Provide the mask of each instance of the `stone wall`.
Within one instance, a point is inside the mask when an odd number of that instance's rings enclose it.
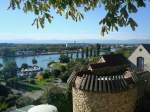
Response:
[[[78,89],[74,88],[72,89],[73,99],[73,112],[134,112],[136,100],[137,100],[137,92],[136,88],[133,88],[123,92],[115,93],[111,93],[89,92],[82,91]]]

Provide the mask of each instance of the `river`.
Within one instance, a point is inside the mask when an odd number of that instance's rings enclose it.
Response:
[[[45,69],[47,68],[47,64],[52,61],[59,61],[60,54],[52,54],[50,55],[43,55],[35,56],[21,57],[14,57],[0,58],[0,63],[3,64],[4,64],[11,60],[15,60],[17,64],[18,68],[19,66],[20,68],[23,63],[27,63],[28,65],[32,65],[32,59],[34,58],[38,61],[37,65]],[[76,56],[75,52],[73,55],[73,58],[77,57]]]
[[[37,65],[40,67],[44,68],[45,70],[47,68],[47,64],[50,62],[55,61],[59,61],[60,54],[51,54],[49,55],[41,55],[35,56],[21,57],[14,57],[0,58],[0,63],[4,65],[6,63],[11,60],[15,60],[18,67],[22,67],[20,66],[24,63],[27,63],[28,65],[32,65],[32,59],[34,58],[38,61]],[[73,53],[73,58],[76,58],[76,53]],[[108,51],[103,51],[105,52],[101,52],[101,54],[104,54]],[[79,59],[81,57],[81,53],[79,53]]]

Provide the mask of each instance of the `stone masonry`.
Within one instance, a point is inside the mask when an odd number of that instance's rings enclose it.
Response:
[[[108,93],[92,92],[84,91],[77,89],[73,87],[72,89],[73,101],[73,112],[134,112],[136,102],[137,98],[137,92],[136,88],[128,89],[128,90],[116,93]]]

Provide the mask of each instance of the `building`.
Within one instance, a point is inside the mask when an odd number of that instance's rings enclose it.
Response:
[[[139,71],[150,71],[150,44],[142,44],[138,46],[128,59],[129,59],[129,61],[133,64],[131,65]]]
[[[98,69],[107,68],[111,67],[112,70],[113,66],[115,69],[117,65],[118,67],[123,66],[130,66],[130,62],[127,60],[129,59],[127,59],[121,54],[108,54],[110,55],[105,55],[101,56],[98,62],[93,64],[90,64],[88,70],[93,70]]]
[[[116,64],[117,62],[114,63],[114,60],[110,60],[110,62],[103,56],[104,57],[100,59],[104,59],[100,62],[95,64],[100,64],[100,66],[87,70],[83,71],[75,72],[72,73],[68,80],[69,87],[72,88],[73,104],[73,112],[134,112],[136,105],[137,97],[138,99],[136,83],[138,82],[138,78],[134,72],[130,70],[128,66],[120,66],[119,68],[120,63]],[[111,55],[110,55],[110,57],[116,57]]]
[[[17,76],[22,77],[26,77],[34,75],[32,74],[37,74],[42,72],[43,71],[42,68],[36,65],[32,66],[30,66],[26,69],[21,69],[17,74]]]

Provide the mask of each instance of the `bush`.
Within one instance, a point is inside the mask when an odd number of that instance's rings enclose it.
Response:
[[[59,59],[61,63],[66,63],[70,62],[70,58],[67,56],[63,54],[61,54]]]
[[[7,95],[11,92],[10,89],[5,86],[1,85],[0,86],[0,96],[9,96]]]
[[[65,73],[60,76],[60,77],[62,81],[63,82],[67,82],[67,81],[69,77],[70,76],[68,72],[65,72]]]
[[[35,84],[35,80],[33,79],[31,79],[29,83],[31,84]]]
[[[38,81],[42,81],[44,78],[43,79],[43,74],[40,74],[36,76],[36,78]]]
[[[60,76],[61,72],[60,70],[54,69],[53,71],[52,69],[52,74],[56,77]]]
[[[6,110],[8,108],[8,104],[4,102],[0,102],[0,112]]]
[[[46,79],[48,79],[50,75],[50,72],[47,70],[45,70],[43,74],[43,78]]]
[[[31,98],[27,97],[23,97],[19,98],[16,102],[17,109],[18,108],[23,107],[28,105],[32,105],[33,104],[33,100]]]
[[[70,91],[59,87],[57,86],[52,86],[54,87],[48,88],[48,89],[44,91],[44,95],[43,96],[40,100],[39,102],[38,100],[38,104],[45,103],[51,104],[56,106],[58,110],[58,112],[72,112],[72,99],[71,95],[72,96]]]
[[[24,63],[21,65],[21,68],[26,69],[28,68],[28,64]]]

